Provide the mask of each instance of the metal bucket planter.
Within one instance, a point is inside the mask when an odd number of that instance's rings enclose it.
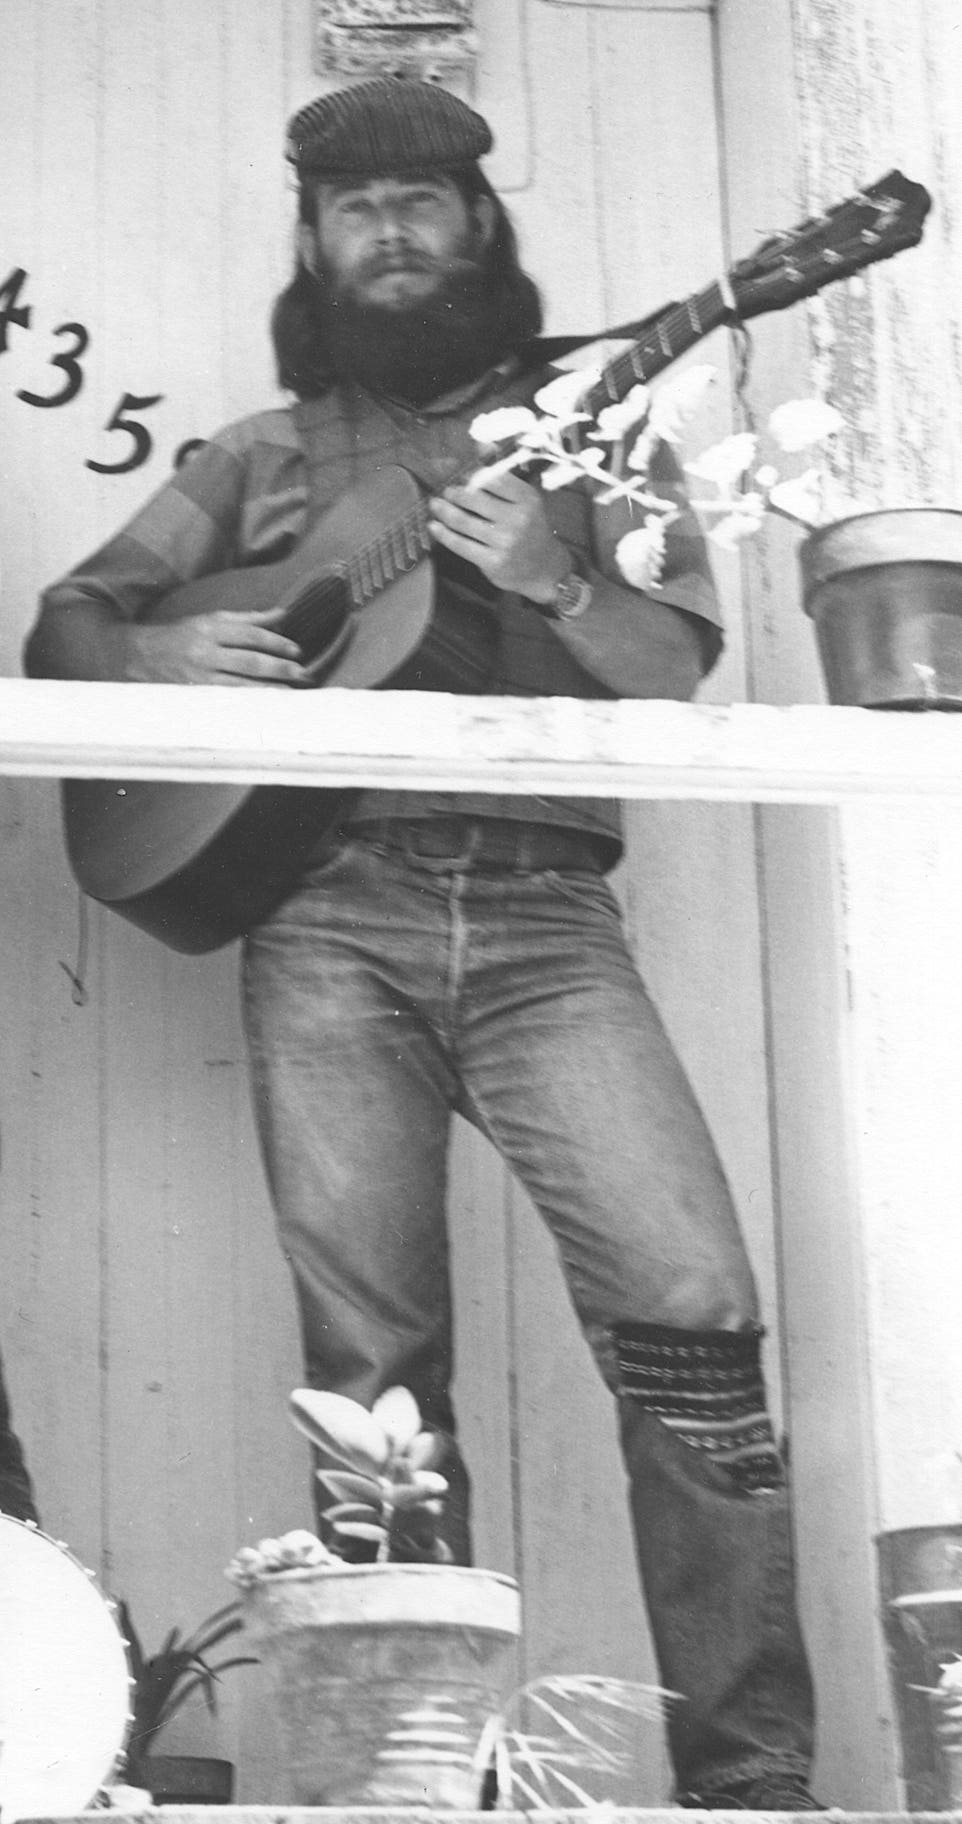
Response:
[[[233,1796],[235,1771],[232,1763],[223,1759],[200,1756],[152,1754],[145,1757],[143,1766],[153,1804],[186,1806],[230,1804]]]
[[[450,1566],[375,1564],[280,1572],[253,1585],[244,1595],[245,1627],[271,1678],[281,1754],[293,1804],[312,1806],[429,1806],[466,1811],[479,1810],[483,1771],[477,1764],[477,1747],[486,1723],[502,1709],[512,1671],[511,1651],[520,1633],[520,1599],[514,1581],[485,1570]]]
[[[877,1541],[886,1638],[898,1717],[907,1804],[912,1811],[962,1810],[962,1729],[951,1708],[937,1692],[942,1666],[962,1654],[962,1523],[901,1529],[881,1535]]]
[[[805,610],[813,620],[830,703],[876,708],[962,710],[962,511],[910,508],[857,515],[814,532],[799,547]]]

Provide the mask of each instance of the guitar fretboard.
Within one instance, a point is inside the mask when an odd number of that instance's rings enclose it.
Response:
[[[387,586],[417,566],[431,551],[432,543],[428,528],[428,509],[426,500],[419,499],[415,505],[398,520],[354,554],[343,566],[342,575],[356,607],[363,607]]]
[[[606,406],[624,399],[633,386],[646,383],[713,330],[736,314],[730,287],[720,281],[715,281],[701,291],[676,304],[670,306],[648,325],[645,334],[605,366],[598,380],[585,395],[581,403],[583,409],[593,417]]]

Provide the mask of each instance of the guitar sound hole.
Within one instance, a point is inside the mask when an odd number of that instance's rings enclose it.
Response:
[[[316,682],[333,663],[348,641],[352,627],[352,605],[347,588],[339,577],[325,576],[309,583],[290,605],[280,624],[280,630],[299,645],[303,662]]]

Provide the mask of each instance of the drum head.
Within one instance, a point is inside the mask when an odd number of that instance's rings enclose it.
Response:
[[[110,1773],[125,1740],[130,1698],[128,1667],[122,1639],[110,1609],[89,1575],[63,1546],[23,1523],[0,1514],[0,1813],[4,1824],[23,1818],[82,1812]]]

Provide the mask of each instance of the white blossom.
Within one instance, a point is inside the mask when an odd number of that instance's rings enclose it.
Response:
[[[769,503],[776,511],[809,527],[817,526],[821,522],[823,508],[819,471],[811,467],[801,475],[779,482],[769,490]]]
[[[764,522],[766,502],[761,494],[753,492],[737,497],[730,505],[732,510],[710,531],[709,536],[715,543],[724,549],[733,550],[745,539],[755,534]]]
[[[698,479],[713,482],[723,493],[728,493],[749,467],[757,450],[757,436],[748,432],[739,432],[726,438],[711,447],[694,460],[684,465],[686,472]]]
[[[281,1563],[284,1568],[295,1568],[299,1566],[307,1566],[330,1561],[331,1555],[318,1537],[302,1529],[296,1529],[281,1536],[277,1542]]]
[[[536,427],[538,421],[535,413],[528,407],[502,407],[476,416],[470,427],[470,434],[473,440],[484,446],[492,445],[504,440],[515,438]]]
[[[645,417],[650,405],[650,393],[645,385],[637,385],[632,388],[622,401],[609,404],[599,412],[597,419],[597,431],[590,434],[604,440],[620,440],[637,423]]]
[[[655,437],[674,446],[680,442],[683,430],[700,405],[714,379],[716,371],[713,366],[703,364],[690,366],[659,388],[653,396],[649,423]]]
[[[768,421],[769,429],[781,449],[790,453],[797,452],[836,434],[844,428],[844,420],[839,412],[825,401],[818,398],[790,400],[773,409]]]
[[[626,534],[617,544],[615,554],[618,565],[629,584],[640,590],[651,591],[661,588],[666,549],[665,523],[654,515],[642,526]]]
[[[533,398],[540,411],[565,422],[573,422],[587,416],[578,409],[583,398],[600,379],[602,371],[600,367],[561,372],[539,389]]]
[[[627,467],[646,475],[650,466],[658,440],[649,417],[648,422],[635,441],[627,459]]]

